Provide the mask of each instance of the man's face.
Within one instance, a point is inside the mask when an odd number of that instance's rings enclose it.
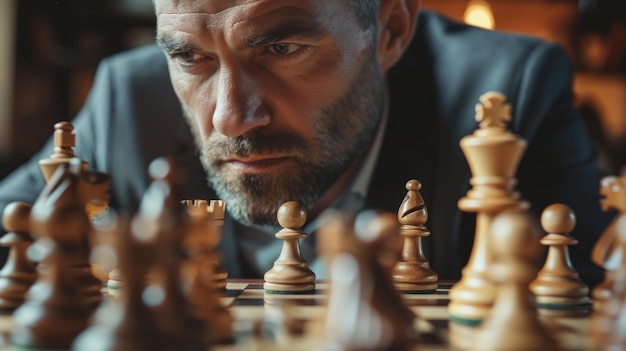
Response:
[[[201,160],[207,171],[209,182],[234,217],[245,224],[270,225],[276,223],[276,211],[283,202],[295,200],[310,208],[369,147],[382,113],[384,101],[382,72],[377,63],[373,33],[358,24],[354,10],[348,1],[326,0],[179,0],[157,0],[158,39],[167,54],[172,82],[201,152]]]

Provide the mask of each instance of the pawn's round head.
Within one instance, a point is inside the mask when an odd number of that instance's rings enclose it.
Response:
[[[306,222],[307,216],[305,208],[299,203],[294,201],[290,201],[281,205],[278,210],[277,214],[277,218],[278,222],[282,227],[292,229],[298,229],[302,227]]]
[[[547,233],[566,234],[570,233],[574,228],[576,224],[576,218],[574,212],[569,206],[560,203],[556,203],[545,208],[541,217],[541,224],[543,228]]]

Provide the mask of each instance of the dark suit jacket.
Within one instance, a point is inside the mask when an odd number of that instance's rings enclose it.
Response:
[[[462,214],[457,207],[457,201],[468,191],[470,174],[458,141],[475,130],[474,107],[480,95],[491,89],[504,93],[513,107],[512,131],[529,141],[529,147],[521,163],[518,175],[520,191],[538,213],[550,203],[563,202],[575,209],[579,222],[574,233],[581,243],[571,249],[574,263],[588,282],[596,283],[600,272],[589,264],[591,247],[612,216],[600,211],[598,200],[599,170],[582,122],[572,104],[571,69],[566,54],[558,47],[533,38],[488,31],[452,22],[432,12],[422,11],[419,16],[415,38],[400,62],[389,72],[390,116],[384,141],[367,200],[367,206],[396,211],[405,193],[404,184],[408,179],[417,178],[422,182],[424,196],[430,215],[427,225],[433,234],[425,246],[432,265],[442,278],[457,278],[469,254],[474,231],[473,214]],[[207,186],[190,133],[181,115],[181,109],[170,84],[164,55],[155,45],[116,55],[103,61],[99,69],[88,101],[75,120],[78,156],[90,163],[91,168],[109,173],[113,179],[112,206],[132,210],[136,208],[148,183],[146,169],[149,162],[156,157],[168,155],[176,157],[188,171],[188,180],[180,193],[183,198],[216,198]],[[36,162],[52,153],[50,144],[0,185],[0,209],[13,200],[34,201],[45,184]],[[224,233],[226,240],[232,242],[232,233]]]

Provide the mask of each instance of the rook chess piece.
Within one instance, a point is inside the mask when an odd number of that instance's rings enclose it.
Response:
[[[531,217],[525,214],[507,212],[500,215],[494,219],[489,242],[492,254],[492,263],[488,270],[497,287],[495,301],[490,314],[476,332],[473,350],[490,351],[554,351],[559,350],[558,344],[539,321],[536,308],[532,302],[529,284],[537,274],[533,261],[538,257],[540,247],[537,232]]]
[[[218,289],[226,289],[228,274],[227,270],[220,266],[220,256],[216,249],[221,237],[221,230],[223,226],[225,211],[225,205],[223,201],[219,200],[212,200],[209,202],[206,200],[183,200],[182,203],[187,206],[188,213],[195,225],[202,226],[206,229],[203,247],[210,255],[207,254],[204,258],[210,261],[206,263],[211,265],[212,269],[210,269],[212,284]]]
[[[547,258],[545,264],[534,281],[530,285],[531,291],[535,294],[537,306],[540,314],[564,316],[577,315],[587,315],[591,309],[591,301],[588,296],[589,288],[581,279],[571,263],[569,254],[568,245],[577,244],[577,240],[568,235],[574,229],[576,220],[574,213],[569,207],[563,204],[554,204],[547,207],[543,212],[541,218],[541,223],[544,229],[548,234],[541,239],[541,244],[549,246]]]
[[[307,263],[301,255],[300,251],[299,240],[307,237],[306,233],[300,229],[306,223],[306,212],[303,206],[296,202],[287,202],[280,206],[277,215],[278,222],[283,228],[275,236],[279,239],[284,240],[282,250],[274,265],[264,276],[264,288],[267,293],[307,293],[315,290],[315,275],[309,268]]]
[[[226,278],[222,272],[216,276],[215,271],[219,268],[218,259],[218,254],[215,250],[219,236],[218,230],[222,227],[218,224],[220,213],[220,207],[223,211],[223,201],[212,200],[210,207],[206,200],[197,200],[192,202],[186,202],[190,220],[190,228],[183,241],[184,248],[189,258],[186,262],[184,272],[187,272],[189,284],[187,296],[193,307],[193,312],[196,317],[204,322],[206,329],[202,336],[207,345],[219,343],[228,343],[233,341],[233,317],[220,300],[220,292],[226,288]],[[214,219],[212,215],[217,215],[218,219]]]
[[[30,235],[30,216],[32,205],[24,202],[13,202],[6,207],[3,213],[2,221],[3,225],[8,231],[0,240],[0,245],[6,246],[10,246],[9,255],[5,264],[0,272],[0,312],[11,313],[24,302],[27,292],[36,280],[37,276],[36,266],[34,262],[27,258],[27,250],[33,241]]]
[[[401,225],[400,230],[400,235],[404,238],[404,242],[400,261],[398,261],[393,269],[393,278],[397,289],[406,293],[425,293],[434,292],[437,287],[438,276],[430,267],[428,262],[424,256],[422,246],[422,238],[429,236],[431,233],[424,225],[428,218],[428,213],[422,197],[419,191],[421,188],[421,183],[416,180],[409,180],[406,184],[407,193],[398,211],[398,219]]]

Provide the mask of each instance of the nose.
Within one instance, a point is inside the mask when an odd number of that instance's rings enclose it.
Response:
[[[269,111],[264,105],[261,92],[261,88],[257,82],[248,74],[240,70],[222,67],[218,74],[217,90],[215,108],[213,115],[213,125],[216,131],[225,136],[230,137],[236,137],[241,135],[252,129],[263,126],[268,125],[270,121]]]

